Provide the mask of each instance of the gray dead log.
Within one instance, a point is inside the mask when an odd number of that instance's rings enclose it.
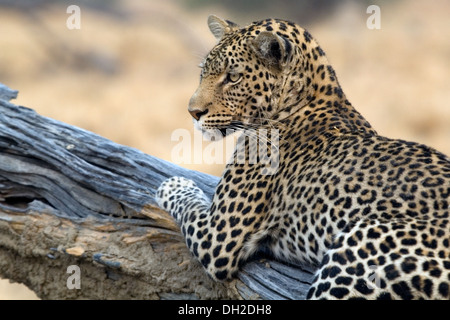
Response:
[[[304,299],[313,276],[314,269],[290,266],[268,260],[251,262],[244,267],[236,280],[228,283],[213,282],[189,253],[178,228],[170,216],[156,205],[153,197],[156,189],[164,179],[176,175],[194,180],[211,198],[219,178],[199,172],[188,170],[128,147],[116,144],[91,132],[39,115],[33,110],[9,103],[18,93],[0,84],[0,276],[26,285],[42,298],[53,299],[87,298],[92,299],[227,299]],[[80,267],[80,289],[71,289],[70,268],[71,264]]]

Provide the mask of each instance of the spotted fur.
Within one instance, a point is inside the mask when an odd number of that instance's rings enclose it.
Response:
[[[449,299],[450,273],[450,159],[432,148],[421,144],[379,136],[372,127],[348,101],[324,52],[308,31],[291,22],[275,19],[259,21],[242,28],[212,15],[207,21],[218,42],[202,63],[201,81],[189,104],[189,110],[199,128],[205,132],[218,129],[225,135],[227,129],[276,129],[279,134],[279,143],[271,152],[279,158],[276,170],[267,175],[267,163],[252,160],[249,155],[255,147],[248,136],[241,139],[233,159],[228,163],[211,202],[192,181],[177,177],[164,181],[157,193],[158,204],[173,215],[181,227],[190,251],[202,264],[211,277],[220,281],[232,279],[242,265],[255,253],[264,249],[280,260],[315,265],[319,270],[307,297],[313,299],[342,299],[355,298],[378,299]],[[247,151],[244,156],[237,154],[240,147]]]

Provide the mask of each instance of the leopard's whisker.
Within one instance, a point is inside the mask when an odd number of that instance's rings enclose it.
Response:
[[[262,132],[257,129],[250,129],[236,123],[229,127],[232,128],[236,128],[236,129],[245,131],[245,135],[259,141],[259,143],[265,144],[266,146],[270,146],[278,151],[279,149],[278,143],[273,142],[271,137],[269,138],[266,131],[263,135]]]
[[[279,125],[284,127],[285,125],[284,123],[279,121],[264,117],[259,117],[257,118],[250,116],[241,115],[237,116],[237,115],[233,117],[236,118],[241,118],[245,120],[252,120],[256,119],[262,123],[267,122],[267,125],[262,125],[259,123],[254,123],[252,122],[244,124],[249,125],[255,126],[262,127],[274,125]]]

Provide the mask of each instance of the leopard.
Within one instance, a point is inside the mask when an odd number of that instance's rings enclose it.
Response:
[[[381,136],[348,100],[324,51],[309,31],[290,21],[271,18],[254,22],[244,27],[211,14],[208,18],[208,25],[217,42],[201,63],[200,84],[187,105],[195,127],[205,134],[224,137],[234,130],[240,133],[233,156],[228,162],[211,199],[192,180],[178,176],[168,178],[160,184],[155,196],[158,205],[171,214],[178,224],[190,251],[211,278],[219,282],[230,281],[236,278],[240,269],[261,252],[269,253],[273,258],[287,263],[309,265],[317,269],[306,299],[443,299],[450,300],[450,223],[450,158],[431,147],[415,142]],[[260,130],[265,130],[265,157],[258,155]]]

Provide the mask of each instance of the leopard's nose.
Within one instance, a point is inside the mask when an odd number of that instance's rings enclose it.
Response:
[[[195,109],[193,110],[189,110],[189,112],[191,115],[195,120],[199,120],[201,116],[206,114],[208,113],[208,109],[202,110]]]

